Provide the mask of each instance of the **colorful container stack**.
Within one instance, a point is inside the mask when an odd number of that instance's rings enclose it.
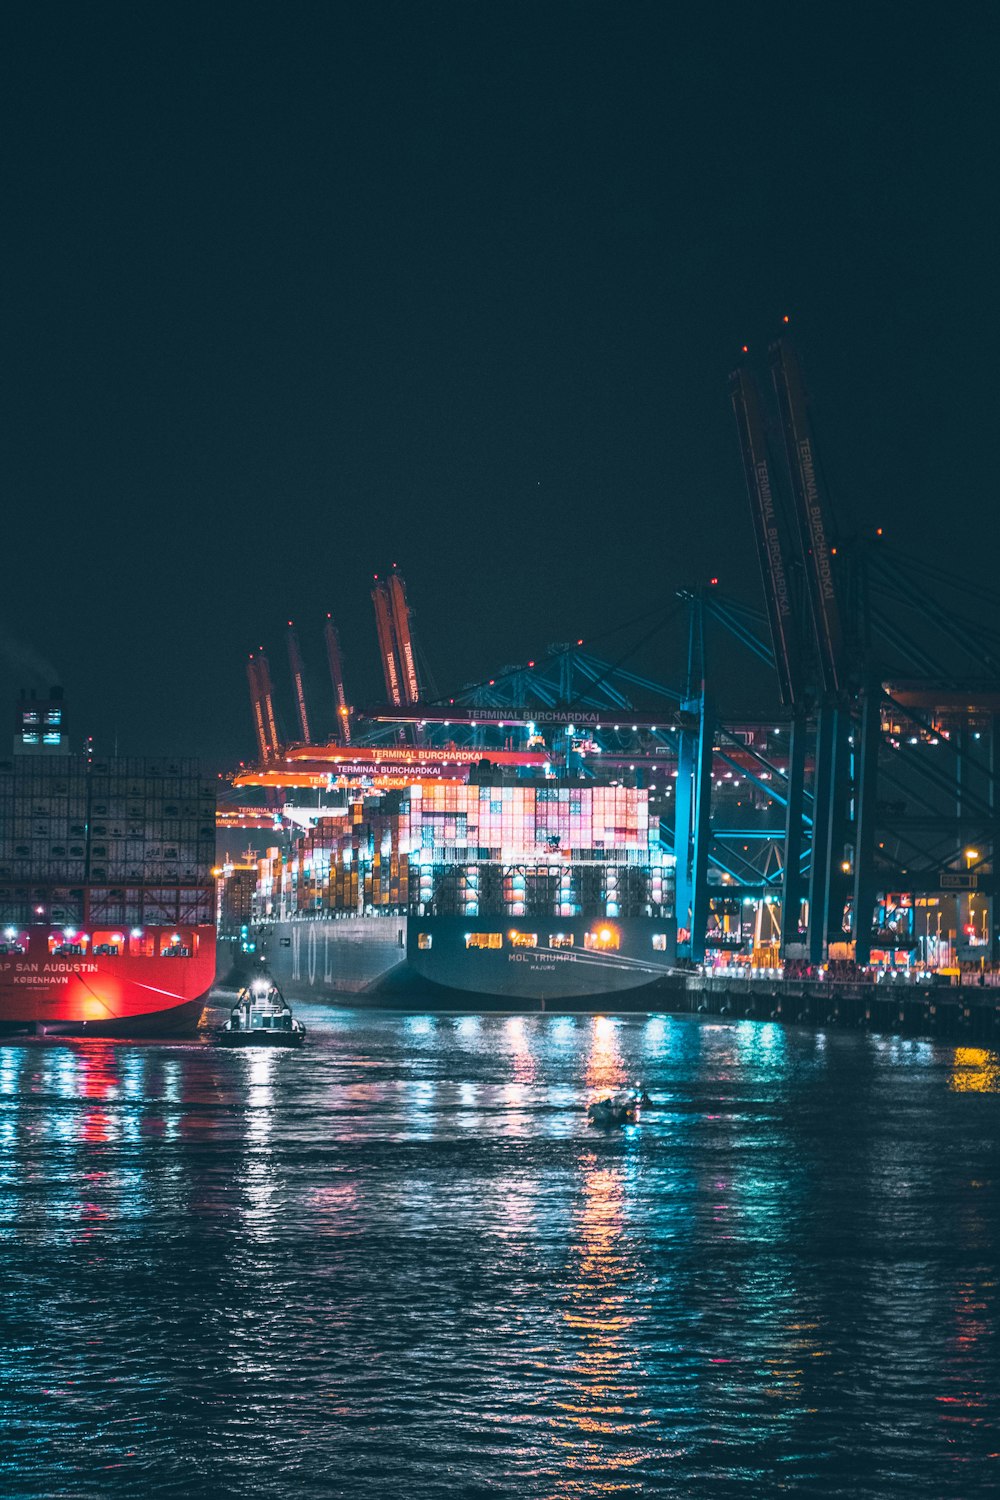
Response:
[[[353,806],[350,823],[324,821],[305,834],[285,859],[272,849],[259,868],[258,917],[314,912],[431,911],[469,915],[492,909],[514,916],[536,913],[556,916],[658,914],[673,905],[673,858],[660,844],[657,824],[651,829],[646,791],[618,786],[511,785],[413,786],[403,793]]]
[[[123,924],[212,923],[215,909],[210,877],[215,853],[215,782],[201,778],[197,761],[119,758],[90,762],[83,755],[19,756],[0,762],[0,921],[22,923],[44,916],[55,922]]]

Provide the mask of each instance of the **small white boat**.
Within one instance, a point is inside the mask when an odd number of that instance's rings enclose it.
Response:
[[[227,1022],[216,1034],[216,1043],[223,1046],[297,1047],[301,1045],[306,1035],[305,1025],[294,1017],[278,986],[270,979],[259,977],[240,990]]]

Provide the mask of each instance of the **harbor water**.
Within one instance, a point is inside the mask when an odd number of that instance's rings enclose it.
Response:
[[[678,1017],[399,1015],[297,1006],[310,1034],[301,1052],[222,1051],[201,1043],[20,1042],[0,1048],[0,1255],[3,1264],[0,1493],[13,1496],[497,1497],[989,1495],[1000,1490],[1000,1057],[984,1048],[877,1035]],[[636,1125],[603,1133],[587,1125],[586,1104],[603,1091],[641,1079],[653,1102]]]

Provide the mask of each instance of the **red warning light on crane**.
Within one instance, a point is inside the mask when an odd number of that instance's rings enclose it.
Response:
[[[710,584],[715,587],[718,583],[718,577],[712,577],[710,580]]]
[[[744,353],[748,353],[748,345],[745,344],[741,346],[743,354]]]
[[[788,324],[790,320],[789,315],[785,314],[787,315],[783,315],[783,320],[782,318],[783,323]]]

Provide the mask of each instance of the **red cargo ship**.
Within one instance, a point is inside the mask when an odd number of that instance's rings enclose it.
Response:
[[[0,761],[0,1034],[163,1035],[194,1029],[215,976],[215,899],[211,873],[215,850],[215,783],[201,777],[197,763],[190,760],[115,758],[98,760],[68,753],[61,693],[55,688],[47,698],[20,696],[12,758]]]
[[[192,928],[157,927],[119,931],[95,929],[87,933],[41,927],[6,928],[0,944],[0,1032],[32,1032],[36,1034],[161,1035],[194,1030],[215,976],[215,928],[210,924]]]

